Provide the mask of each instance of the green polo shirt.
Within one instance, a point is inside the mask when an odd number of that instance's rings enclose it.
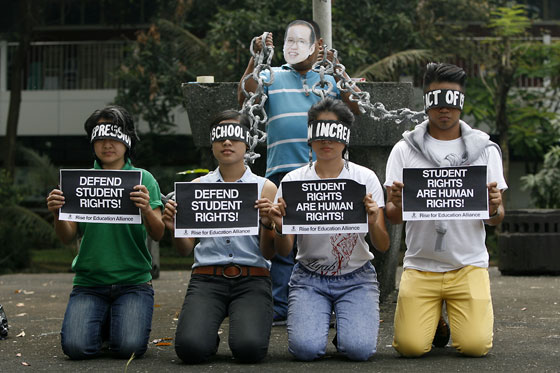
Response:
[[[72,269],[75,273],[73,284],[83,286],[93,286],[119,284],[140,284],[151,280],[152,259],[146,244],[147,233],[144,224],[79,223],[79,232],[83,235],[79,251],[72,264]],[[143,169],[133,167],[129,158],[122,170],[140,170],[142,174],[142,184],[147,187],[150,195],[150,204],[152,208],[163,208],[159,186],[152,174]],[[102,169],[96,160],[93,169]]]

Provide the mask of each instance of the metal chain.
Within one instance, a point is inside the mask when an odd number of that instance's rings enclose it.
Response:
[[[245,157],[247,163],[252,163],[261,156],[254,151],[258,143],[266,141],[266,132],[260,129],[264,127],[268,119],[264,106],[268,98],[264,91],[264,86],[270,86],[274,80],[274,73],[271,66],[274,46],[266,46],[266,39],[268,33],[263,33],[263,35],[253,38],[250,45],[250,50],[255,66],[252,73],[245,76],[241,82],[241,89],[245,97],[240,113],[247,114],[250,121],[250,128],[249,149]],[[334,83],[325,79],[326,73],[338,79],[337,86],[340,91],[350,93],[349,100],[357,103],[362,114],[366,113],[375,120],[392,119],[398,124],[405,120],[410,121],[417,124],[425,120],[427,115],[423,112],[417,112],[407,108],[402,108],[389,111],[381,102],[371,103],[369,92],[359,90],[355,81],[345,75],[345,66],[339,62],[337,49],[330,49],[333,53],[333,62],[327,59],[329,48],[324,44],[323,58],[313,65],[312,70],[320,75],[320,80],[311,87],[312,92],[323,99],[329,95],[334,90]],[[253,79],[258,83],[255,92],[246,91],[245,86],[247,79]],[[259,52],[255,51],[255,42],[260,36],[263,48]],[[267,82],[260,76],[263,71],[270,71],[270,77]]]
[[[253,38],[250,45],[250,51],[254,61],[254,68],[252,73],[245,76],[241,83],[241,89],[245,97],[240,113],[248,115],[250,122],[250,128],[249,149],[245,156],[246,162],[252,163],[261,156],[254,151],[258,143],[266,141],[266,132],[260,129],[259,125],[262,129],[268,120],[268,116],[264,107],[265,103],[268,98],[264,91],[264,86],[270,86],[274,80],[274,74],[271,67],[271,63],[273,55],[274,46],[266,46],[265,40],[269,33],[265,32],[262,36]],[[245,89],[245,84],[248,79],[253,79],[258,83],[255,92],[250,92]],[[258,37],[262,40],[262,48],[260,52],[256,52],[254,47]],[[270,78],[267,82],[261,77],[261,73],[268,70],[270,73]]]
[[[405,120],[418,124],[426,119],[426,114],[423,112],[418,112],[405,108],[388,111],[382,103],[378,102],[372,104],[370,101],[370,96],[369,92],[359,90],[355,81],[345,75],[345,66],[339,62],[337,49],[330,49],[333,53],[333,61],[327,60],[327,55],[329,50],[327,44],[322,47],[324,51],[322,60],[318,61],[313,65],[312,70],[320,75],[320,81],[314,84],[312,88],[313,93],[324,99],[326,94],[329,94],[333,88],[333,84],[325,79],[325,74],[329,74],[338,79],[337,86],[340,91],[350,93],[349,100],[357,103],[362,114],[368,113],[369,116],[375,120],[392,119],[398,124]],[[326,91],[317,87],[323,88],[328,87]]]

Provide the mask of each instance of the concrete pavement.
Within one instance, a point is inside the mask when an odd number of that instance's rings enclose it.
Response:
[[[222,326],[223,332],[217,356],[209,364],[194,366],[182,365],[175,354],[173,346],[157,346],[151,342],[145,357],[130,362],[127,372],[223,371],[234,372],[270,371],[287,372],[314,371],[326,372],[355,371],[384,372],[389,371],[412,372],[489,371],[526,372],[560,372],[560,277],[518,277],[502,276],[494,266],[490,271],[495,318],[494,347],[488,356],[483,358],[465,358],[456,353],[452,347],[434,350],[420,359],[401,359],[391,346],[393,328],[394,296],[381,306],[381,320],[378,353],[367,362],[355,363],[336,355],[334,346],[329,344],[326,357],[310,364],[294,361],[287,349],[286,327],[273,327],[268,356],[263,363],[256,365],[241,365],[232,360],[227,343],[227,319]],[[0,276],[0,302],[6,311],[10,326],[9,338],[0,342],[0,372],[38,371],[63,372],[123,372],[127,362],[104,356],[90,361],[71,361],[61,352],[59,331],[71,286],[73,274],[63,274],[17,274]],[[154,281],[155,303],[151,340],[163,338],[173,338],[180,309],[190,275],[189,271],[167,271],[161,273],[160,279]]]

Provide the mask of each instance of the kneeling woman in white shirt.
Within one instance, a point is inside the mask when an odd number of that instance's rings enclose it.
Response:
[[[341,233],[337,234],[319,234],[297,235],[297,263],[291,275],[288,310],[288,330],[289,350],[298,360],[311,361],[325,354],[327,344],[330,316],[333,309],[336,315],[337,350],[352,360],[366,360],[375,354],[379,327],[379,291],[375,269],[371,263],[373,256],[365,239],[365,233]],[[383,216],[384,198],[382,187],[374,172],[347,160],[349,136],[345,136],[355,119],[345,104],[340,101],[327,98],[312,106],[308,113],[308,124],[312,129],[320,121],[345,126],[347,131],[327,131],[327,136],[315,137],[316,131],[309,131],[308,143],[317,156],[316,161],[287,174],[282,181],[333,179],[350,179],[366,186],[366,194],[363,200],[367,214],[370,239],[377,250],[383,252],[387,250],[390,243]],[[282,255],[287,255],[293,247],[294,235],[282,233],[282,217],[286,215],[286,203],[282,196],[282,186],[277,192],[277,202],[269,215],[276,225],[275,248]]]

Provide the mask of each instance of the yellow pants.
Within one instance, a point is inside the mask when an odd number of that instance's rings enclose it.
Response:
[[[457,270],[439,273],[435,272],[425,272],[411,269],[407,269],[402,273],[394,322],[394,335],[393,346],[401,355],[409,357],[418,357],[431,350],[432,342],[441,313],[442,301],[446,301],[453,346],[463,354],[477,357],[486,355],[492,346],[493,332],[493,312],[488,271],[486,268],[468,266]]]

